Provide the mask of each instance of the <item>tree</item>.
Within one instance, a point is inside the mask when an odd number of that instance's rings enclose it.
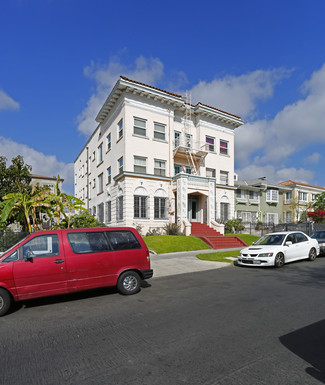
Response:
[[[63,218],[63,226],[70,228],[70,217],[74,210],[83,211],[88,211],[84,207],[84,202],[78,198],[75,197],[62,192],[59,187],[60,176],[58,174],[56,184],[56,194],[50,194],[47,200],[51,203],[51,207],[48,213],[55,218],[55,227],[61,227],[62,216]]]
[[[25,164],[22,156],[18,155],[18,156],[12,159],[12,163],[8,168],[6,165],[7,158],[0,156],[0,202],[2,199],[2,197],[10,193],[27,191],[31,191],[30,183],[31,181],[31,177],[30,173],[32,168],[28,165]]]
[[[84,212],[76,215],[72,216],[70,222],[70,226],[73,228],[79,228],[98,227],[102,227],[106,226],[104,224],[99,222],[96,218],[89,214]]]
[[[34,230],[37,230],[36,208],[45,207],[49,207],[50,205],[47,200],[48,196],[48,189],[44,189],[40,191],[34,186],[30,194],[26,191],[9,193],[3,197],[5,204],[2,210],[1,217],[1,222],[6,222],[9,216],[13,211],[19,214],[23,214],[25,221],[25,226],[29,232],[32,232],[32,222],[33,224]]]
[[[325,192],[324,192],[320,194],[317,194],[313,203],[312,206],[315,211],[320,210],[325,211]]]

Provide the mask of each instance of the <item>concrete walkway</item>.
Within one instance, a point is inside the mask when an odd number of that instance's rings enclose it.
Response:
[[[224,251],[239,250],[242,248],[236,248],[232,249],[225,249],[211,250],[211,249],[191,251],[173,253],[159,254],[151,254],[151,267],[154,272],[153,278],[189,273],[208,270],[231,266],[231,263],[222,262],[204,261],[198,259],[195,255],[206,253],[220,252]]]

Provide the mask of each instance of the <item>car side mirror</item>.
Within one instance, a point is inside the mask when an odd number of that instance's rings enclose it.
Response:
[[[25,261],[26,262],[32,262],[33,260],[33,253],[29,250],[27,250],[24,255],[23,258]]]
[[[292,241],[288,241],[284,244],[287,246],[289,246],[293,244]]]

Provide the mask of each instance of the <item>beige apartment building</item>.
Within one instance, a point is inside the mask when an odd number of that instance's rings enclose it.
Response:
[[[292,188],[290,189],[292,190],[284,193],[283,212],[283,217],[285,222],[297,222],[301,220],[301,214],[307,210],[313,211],[312,210],[311,206],[315,199],[316,195],[321,193],[325,191],[325,188],[304,183],[290,180],[285,181],[279,184]]]
[[[192,105],[182,96],[125,78],[120,77],[95,119],[99,124],[74,162],[75,196],[83,200],[92,215],[107,225],[117,226],[131,226],[141,228],[144,234],[151,229],[161,230],[168,223],[178,223],[187,234],[191,234],[191,222],[207,223],[210,227],[219,228],[218,223],[234,217],[234,130],[244,123],[240,117],[200,103]]]

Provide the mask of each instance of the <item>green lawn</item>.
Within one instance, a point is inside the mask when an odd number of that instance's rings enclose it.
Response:
[[[212,253],[202,254],[197,254],[199,255],[195,256],[201,260],[211,261],[222,262],[233,263],[233,260],[229,259],[226,259],[226,257],[232,257],[237,258],[238,255],[240,250],[234,250],[232,251],[216,252]]]
[[[249,234],[242,234],[240,233],[236,234],[230,233],[226,233],[225,236],[236,236],[240,238],[249,245],[250,245],[258,239],[261,237]]]
[[[212,249],[208,245],[198,238],[190,236],[182,236],[162,235],[157,236],[153,236],[143,237],[144,240],[149,249],[154,251],[159,254],[166,253],[195,250]]]

